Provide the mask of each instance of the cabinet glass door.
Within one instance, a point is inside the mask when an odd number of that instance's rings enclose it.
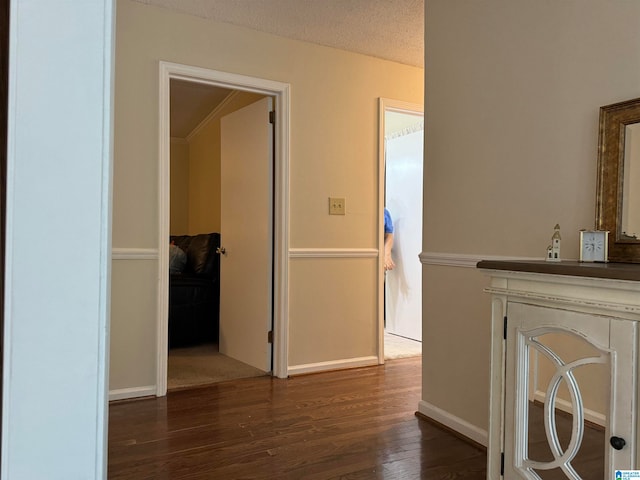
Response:
[[[599,480],[613,477],[614,469],[632,469],[635,436],[632,411],[634,351],[636,332],[636,323],[597,315],[510,302],[507,308],[508,320],[507,324],[504,452],[505,456],[505,478],[557,480]]]

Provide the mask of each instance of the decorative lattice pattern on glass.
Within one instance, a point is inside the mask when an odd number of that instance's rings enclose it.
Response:
[[[516,447],[518,455],[515,466],[527,479],[559,479],[586,480],[596,475],[593,466],[581,466],[579,454],[584,440],[586,419],[584,413],[590,409],[585,408],[581,386],[588,389],[601,388],[603,383],[609,388],[612,369],[612,354],[608,349],[595,345],[579,334],[559,328],[547,327],[518,332],[519,351],[527,353],[519,356],[519,374],[521,387],[516,395],[521,414],[520,421],[516,421],[516,439],[522,439],[522,444]],[[602,402],[608,403],[608,388],[602,392]]]

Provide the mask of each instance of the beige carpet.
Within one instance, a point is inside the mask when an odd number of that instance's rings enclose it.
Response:
[[[265,372],[219,353],[217,344],[207,344],[188,348],[170,349],[168,357],[168,390],[174,389],[211,384],[233,379],[244,378],[266,375]]]
[[[212,384],[228,380],[266,375],[265,372],[219,353],[217,344],[207,344],[194,347],[171,349],[168,356],[168,390]],[[385,359],[402,358],[422,355],[422,346],[420,342],[384,332],[384,339]]]
[[[422,342],[417,341],[396,335],[385,332],[384,337],[384,353],[385,359],[404,358],[408,357],[421,356],[422,354]]]

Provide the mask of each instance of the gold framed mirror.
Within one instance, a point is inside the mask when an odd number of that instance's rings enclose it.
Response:
[[[609,260],[613,262],[630,263],[640,263],[640,98],[600,107],[597,191],[596,229],[609,231]]]

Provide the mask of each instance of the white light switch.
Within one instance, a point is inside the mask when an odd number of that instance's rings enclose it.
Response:
[[[329,197],[329,215],[345,215],[345,198]]]

